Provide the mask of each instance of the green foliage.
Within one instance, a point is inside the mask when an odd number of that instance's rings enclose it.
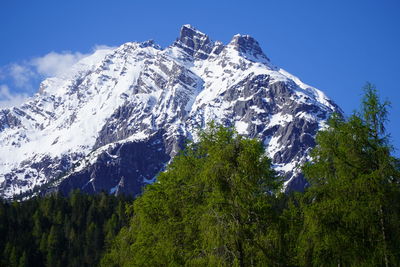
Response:
[[[400,176],[397,161],[390,154],[391,149],[384,128],[387,112],[386,108],[389,103],[381,103],[374,86],[367,84],[360,114],[354,114],[347,120],[335,114],[328,123],[328,129],[318,134],[316,147],[311,154],[313,161],[305,166],[304,171],[310,186],[305,196],[302,208],[304,219],[304,225],[298,246],[300,263],[309,266],[380,266],[395,266],[400,260],[399,249],[400,245],[399,232],[399,180]]]
[[[102,261],[102,266],[230,266],[267,265],[275,260],[274,251],[277,241],[268,237],[276,234],[278,215],[273,206],[279,201],[276,195],[280,187],[279,179],[271,168],[270,160],[266,157],[261,142],[241,137],[234,131],[220,126],[210,125],[208,129],[200,134],[198,143],[190,143],[158,177],[158,182],[146,188],[144,194],[133,203],[134,215],[129,226],[122,229],[110,251]]]
[[[74,190],[68,198],[57,195],[53,195],[42,198],[35,198],[22,202],[16,202],[10,203],[0,202],[0,250],[4,253],[0,254],[0,266],[97,266],[105,248],[121,228],[129,221],[124,211],[125,204],[131,202],[129,198],[109,196],[103,193],[96,196],[90,196]]]

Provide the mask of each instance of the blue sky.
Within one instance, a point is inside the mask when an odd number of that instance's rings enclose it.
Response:
[[[309,0],[220,1],[133,1],[71,0],[67,1],[47,0],[28,1],[16,0],[0,0],[0,106],[18,103],[28,96],[36,92],[40,80],[58,73],[80,58],[91,52],[99,46],[116,46],[129,41],[142,41],[153,39],[162,46],[168,46],[177,38],[181,24],[191,24],[209,35],[213,40],[228,42],[235,33],[250,34],[258,40],[266,55],[277,65],[297,76],[305,82],[322,90],[348,114],[359,107],[362,87],[368,80],[376,85],[382,98],[392,102],[388,127],[394,146],[400,150],[400,15],[400,0],[320,1]]]

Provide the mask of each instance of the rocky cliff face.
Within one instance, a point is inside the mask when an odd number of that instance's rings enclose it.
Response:
[[[181,148],[185,140],[196,138],[196,131],[212,120],[228,126],[235,126],[239,133],[251,137],[259,138],[265,144],[268,154],[273,160],[274,167],[285,176],[287,189],[301,190],[306,184],[298,167],[307,159],[309,150],[313,147],[315,134],[325,123],[330,114],[340,109],[320,91],[303,83],[297,78],[272,64],[255,39],[247,35],[235,35],[230,43],[226,45],[211,40],[208,36],[188,25],[183,25],[178,39],[169,47],[162,49],[152,41],[140,43],[127,43],[115,49],[98,50],[92,55],[79,61],[68,73],[43,81],[37,94],[21,106],[0,111],[0,196],[7,199],[23,192],[27,196],[51,189],[66,193],[75,188],[92,193],[101,192],[138,194],[145,184],[153,182],[156,175]]]

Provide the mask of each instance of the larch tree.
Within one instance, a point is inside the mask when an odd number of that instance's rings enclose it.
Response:
[[[112,248],[102,261],[103,266],[247,266],[267,265],[274,260],[272,248],[274,241],[268,238],[269,230],[272,229],[277,216],[273,210],[273,204],[280,187],[280,180],[273,170],[262,145],[259,141],[245,138],[239,135],[232,129],[211,124],[208,129],[200,133],[198,142],[189,144],[158,177],[155,184],[147,186],[142,196],[134,202],[133,211],[134,215],[129,226],[124,228],[117,237]]]
[[[305,202],[303,206],[304,225],[299,241],[299,256],[301,264],[308,266],[395,266],[400,260],[399,249],[400,245],[399,232],[399,177],[400,179],[398,160],[391,155],[391,148],[384,126],[387,119],[387,102],[381,104],[375,86],[368,84],[364,88],[365,92],[360,113],[355,113],[347,119],[337,114],[330,119],[326,130],[319,133],[316,140],[317,145],[311,154],[313,161],[304,167],[304,172],[310,186],[305,195]]]

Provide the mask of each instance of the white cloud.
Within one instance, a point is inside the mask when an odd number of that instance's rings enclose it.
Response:
[[[24,102],[28,97],[28,95],[24,93],[18,94],[11,93],[8,86],[6,85],[0,85],[0,108],[7,108],[15,106],[18,106]]]
[[[94,52],[98,50],[107,50],[114,49],[118,48],[116,46],[100,45],[96,45],[92,48],[93,52]]]
[[[81,59],[99,50],[109,49],[113,49],[114,47],[103,45],[95,45],[93,48],[91,53],[85,54],[78,52],[70,52],[66,51],[59,53],[55,52],[51,52],[41,57],[37,57],[32,59],[16,63],[12,63],[5,66],[0,66],[0,108],[5,108],[22,104],[26,99],[29,96],[36,92],[39,86],[40,81],[46,78],[57,76],[65,72]],[[18,88],[23,93],[16,93],[14,88]]]
[[[88,54],[82,54],[78,52],[74,53],[68,52],[57,53],[55,52],[50,52],[44,56],[35,58],[29,63],[34,66],[37,73],[45,77],[50,77],[59,75],[68,70],[73,65]]]
[[[24,64],[23,65],[17,64],[11,64],[8,68],[8,73],[17,87],[30,89],[32,85],[31,82],[32,78],[36,76],[35,72],[29,68],[30,67]]]
[[[35,80],[57,76],[65,72],[81,59],[99,50],[110,49],[114,49],[115,47],[104,45],[95,45],[92,50],[92,53],[86,54],[78,52],[73,52],[65,51],[60,53],[56,52],[51,52],[41,57],[37,57],[29,60],[21,61],[23,62],[9,64],[0,68],[0,80],[4,80],[11,79],[15,87],[32,89],[32,80]]]

